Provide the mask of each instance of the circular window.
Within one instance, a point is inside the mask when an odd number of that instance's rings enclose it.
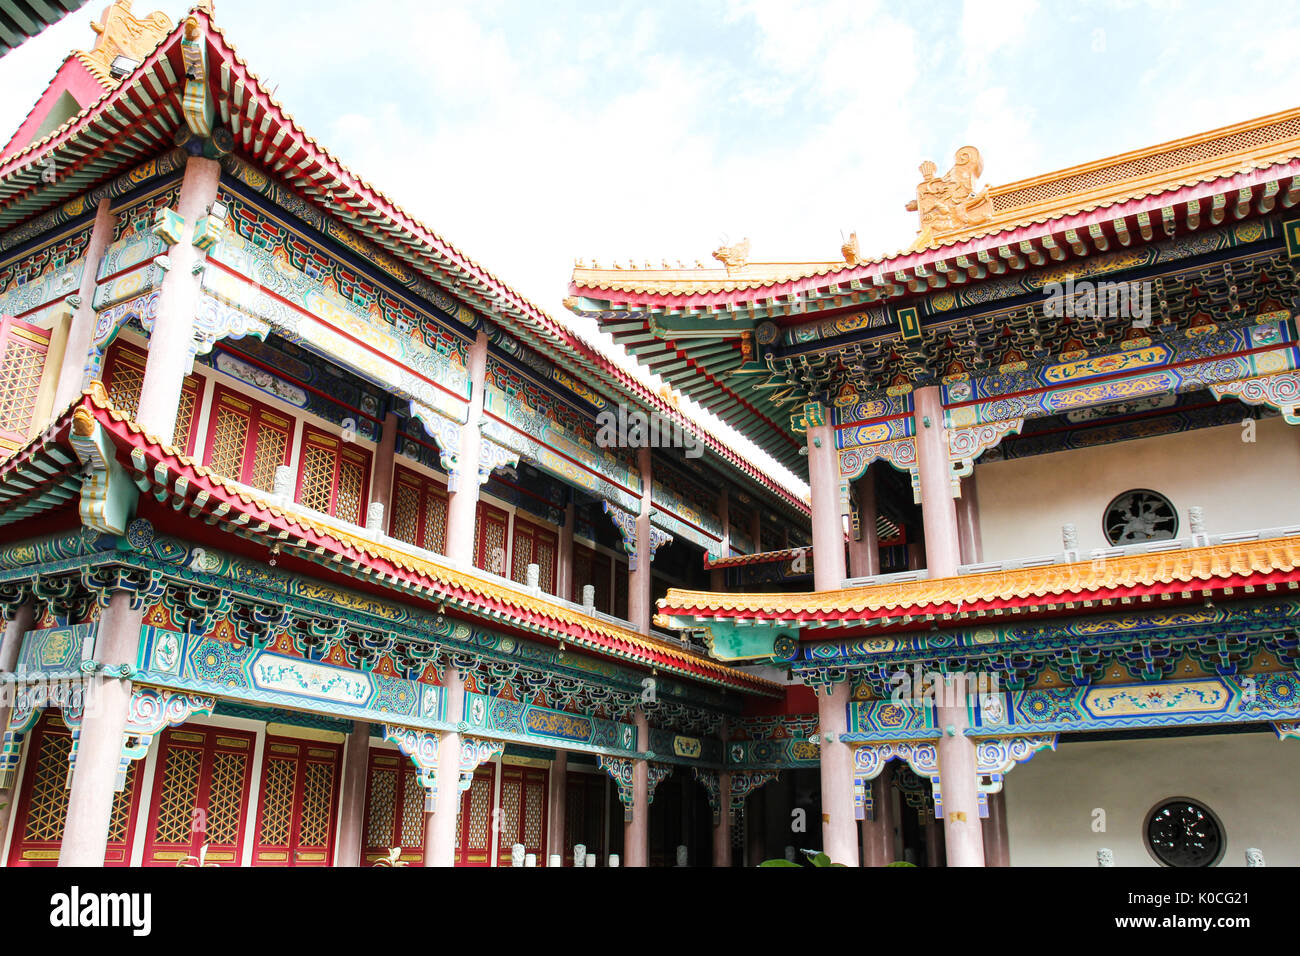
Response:
[[[1148,817],[1145,828],[1145,836],[1148,849],[1157,860],[1165,866],[1183,868],[1210,867],[1219,861],[1224,849],[1223,830],[1218,820],[1208,808],[1188,798],[1178,798],[1158,804]]]
[[[1138,489],[1125,492],[1113,499],[1106,508],[1103,521],[1105,537],[1111,545],[1119,545],[1171,539],[1176,536],[1178,528],[1177,512],[1169,500],[1156,492],[1144,489]]]

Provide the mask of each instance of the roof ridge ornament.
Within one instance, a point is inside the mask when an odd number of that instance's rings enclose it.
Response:
[[[976,189],[976,179],[983,174],[983,162],[979,150],[972,146],[962,146],[955,152],[955,164],[943,177],[936,177],[937,165],[926,159],[919,168],[923,178],[916,188],[917,197],[906,205],[907,210],[919,213],[918,247],[948,233],[963,231],[991,220],[995,211],[986,186]]]
[[[744,268],[748,261],[751,242],[746,238],[730,246],[724,244],[712,252],[712,256],[725,266],[728,274]]]
[[[90,24],[97,36],[92,51],[82,53],[82,57],[101,69],[104,77],[120,75],[113,69],[115,61],[122,57],[132,62],[132,69],[140,64],[173,28],[173,23],[165,13],[157,10],[142,19],[131,14],[131,0],[117,0],[103,10],[99,21]]]

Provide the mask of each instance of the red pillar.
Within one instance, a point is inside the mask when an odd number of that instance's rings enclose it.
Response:
[[[730,556],[729,486],[724,486],[721,491],[717,500],[717,512],[722,528],[722,540],[719,547],[721,557],[726,558]],[[718,592],[726,590],[725,569],[718,568],[711,571],[710,580],[710,586],[713,591]]]
[[[576,518],[576,508],[570,491],[570,499],[565,509],[563,525],[559,532],[558,543],[556,595],[563,599],[580,601],[582,595],[573,592],[574,537]]]
[[[893,761],[887,763],[881,773],[872,783],[873,813],[874,819],[862,821],[863,866],[876,867],[885,866],[894,861],[894,806],[892,788]]]
[[[369,528],[371,515],[367,511],[367,526],[369,530],[386,531],[390,524],[392,490],[394,478],[395,452],[398,419],[396,413],[390,411],[385,418],[374,461],[370,500],[372,506],[377,504],[382,507],[382,518],[379,528]]]
[[[986,865],[992,867],[1010,867],[1009,844],[1004,791],[987,794],[988,816],[982,822]]]
[[[651,448],[643,447],[638,450],[638,455],[642,485],[641,507],[636,524],[636,538],[635,551],[629,564],[636,566],[629,569],[629,618],[636,630],[643,634],[650,633],[652,614],[652,587],[650,545],[650,524],[652,481]]]
[[[942,733],[938,748],[946,853],[949,866],[984,866],[983,838],[978,810],[978,786],[974,743],[963,734],[969,723],[965,696],[966,682],[949,680],[941,686],[935,721]],[[960,535],[951,485],[950,459],[940,387],[931,385],[915,392],[916,439],[927,564],[930,578],[954,576],[961,562]]]
[[[849,685],[846,681],[834,684],[830,693],[822,692],[818,694],[820,746],[820,767],[823,849],[832,861],[856,868],[859,863],[858,830],[853,801],[853,762],[851,747],[838,738],[847,732]]]
[[[822,406],[810,405],[809,421],[818,420],[826,424],[809,425],[807,432],[812,512],[814,587],[817,592],[842,588],[846,570],[843,525],[840,502],[838,457],[835,447],[834,427],[829,423],[829,412]]]
[[[216,198],[220,176],[220,164],[215,160],[192,155],[188,160],[181,186],[176,211],[185,220],[179,240],[168,249],[169,268],[162,281],[157,314],[151,334],[136,420],[145,432],[166,443],[172,442],[183,380],[191,370],[194,321],[198,305],[200,276],[194,269],[206,255],[192,245],[195,223],[205,215]]]
[[[624,856],[623,865],[629,867],[648,867],[648,824],[649,814],[648,791],[648,763],[642,759],[637,758],[634,762],[632,820],[625,822]],[[643,712],[638,708],[634,720],[637,730],[637,750],[644,753],[649,747],[649,733],[648,722]]]
[[[871,467],[855,483],[859,532],[856,540],[851,534],[849,539],[848,574],[854,578],[872,576],[880,573],[880,561],[876,517],[875,473]]]
[[[558,856],[562,867],[565,851],[565,834],[567,787],[567,752],[559,749],[551,766],[548,781],[548,815],[546,843],[546,858],[542,863],[547,866],[551,866],[551,856]]]
[[[370,741],[370,724],[365,721],[354,721],[352,732],[347,739],[341,794],[341,816],[335,865],[342,867],[361,867],[362,844],[364,833],[364,809]]]
[[[468,368],[471,380],[471,399],[467,412],[467,422],[460,432],[460,441],[455,466],[449,478],[449,491],[446,536],[446,556],[467,567],[473,564],[475,521],[480,489],[478,466],[481,441],[481,422],[485,391],[487,344],[487,333],[480,330],[469,352]]]
[[[978,498],[975,478],[973,474],[961,479],[961,497],[957,500],[956,505],[960,543],[961,560],[963,564],[976,564],[982,562],[982,543],[980,531]]]
[[[713,867],[729,868],[732,864],[731,816],[730,807],[730,773],[724,771],[719,774],[719,804],[720,808],[719,821],[713,828]]]
[[[53,406],[56,413],[70,405],[82,390],[96,316],[93,305],[93,295],[96,287],[99,265],[104,252],[113,239],[115,216],[110,212],[111,200],[106,196],[99,203],[86,253],[81,286],[78,292],[80,303],[73,313],[63,354]]]
[[[102,866],[109,832],[116,777],[122,752],[132,690],[130,680],[96,674],[88,678],[86,712],[82,720],[69,795],[67,819],[58,862],[59,866]],[[116,591],[100,616],[95,657],[107,667],[135,666],[144,609],[131,607],[132,594]]]

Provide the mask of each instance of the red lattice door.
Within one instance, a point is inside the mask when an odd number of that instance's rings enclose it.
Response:
[[[515,517],[511,577],[518,583],[526,583],[528,564],[535,563],[539,568],[539,586],[548,593],[555,593],[556,560],[558,541],[556,533]]]
[[[329,866],[332,860],[339,781],[341,745],[268,736],[263,766],[252,865],[269,866]]]
[[[536,854],[539,864],[545,866],[546,806],[548,770],[504,765],[502,772],[500,803],[500,838],[498,848],[498,866],[510,866],[512,845],[523,843],[526,853]]]
[[[206,861],[222,866],[240,865],[251,777],[254,735],[220,728],[186,728],[166,731],[161,740],[143,860],[145,866],[169,866],[189,856],[197,856],[205,842],[208,846]]]
[[[603,860],[605,855],[606,793],[605,775],[568,773],[566,781],[564,860],[567,866],[573,866],[573,849],[576,844],[582,843],[590,854],[594,854]]]
[[[495,764],[488,763],[475,772],[470,788],[462,794],[458,825],[456,866],[490,866],[495,776]]]
[[[500,576],[506,576],[506,550],[508,531],[508,513],[484,502],[479,501],[476,511],[474,566]]]
[[[48,711],[34,729],[28,741],[29,752],[13,828],[8,866],[54,866],[57,862],[65,827],[69,798],[69,756],[71,748],[71,735],[59,715]],[[138,761],[132,761],[127,776],[125,789],[115,795],[105,856],[105,866],[129,866],[137,803]]]
[[[370,755],[364,821],[363,859],[367,864],[386,857],[392,848],[401,848],[400,859],[408,865],[423,866],[424,814],[425,792],[418,782],[416,769],[408,758],[392,751],[373,749]]]

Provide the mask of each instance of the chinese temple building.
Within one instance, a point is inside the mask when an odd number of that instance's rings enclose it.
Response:
[[[788,691],[786,714],[748,721],[727,760],[763,760],[782,775],[764,788],[770,856],[801,837],[790,832],[791,813],[810,803],[823,831],[809,842],[845,865],[1248,865],[1300,863],[1300,834],[1285,816],[1300,775],[1300,676],[1297,672],[1300,569],[1300,377],[1296,317],[1300,302],[1300,110],[1276,114],[1003,186],[981,187],[981,153],[963,146],[947,174],[926,161],[912,203],[920,228],[910,248],[874,259],[852,237],[827,262],[757,262],[748,239],[712,253],[717,266],[577,264],[566,306],[595,319],[647,367],[794,468],[804,459],[811,488],[814,590],[673,588],[658,604],[655,624],[704,641],[713,659],[815,691],[815,704]],[[818,778],[804,793],[801,756],[783,742],[814,740]]]
[[[699,641],[652,628],[653,601],[677,590],[811,588],[809,505],[682,411],[672,391],[650,389],[338,161],[287,114],[200,3],[178,24],[120,0],[103,11],[91,50],[70,54],[0,156],[0,700],[0,858],[7,866],[734,865],[765,850],[763,784],[798,773],[816,784],[813,694],[774,672],[720,662]],[[609,418],[655,426],[675,443],[602,437]],[[774,430],[785,460],[797,461],[798,438]]]

